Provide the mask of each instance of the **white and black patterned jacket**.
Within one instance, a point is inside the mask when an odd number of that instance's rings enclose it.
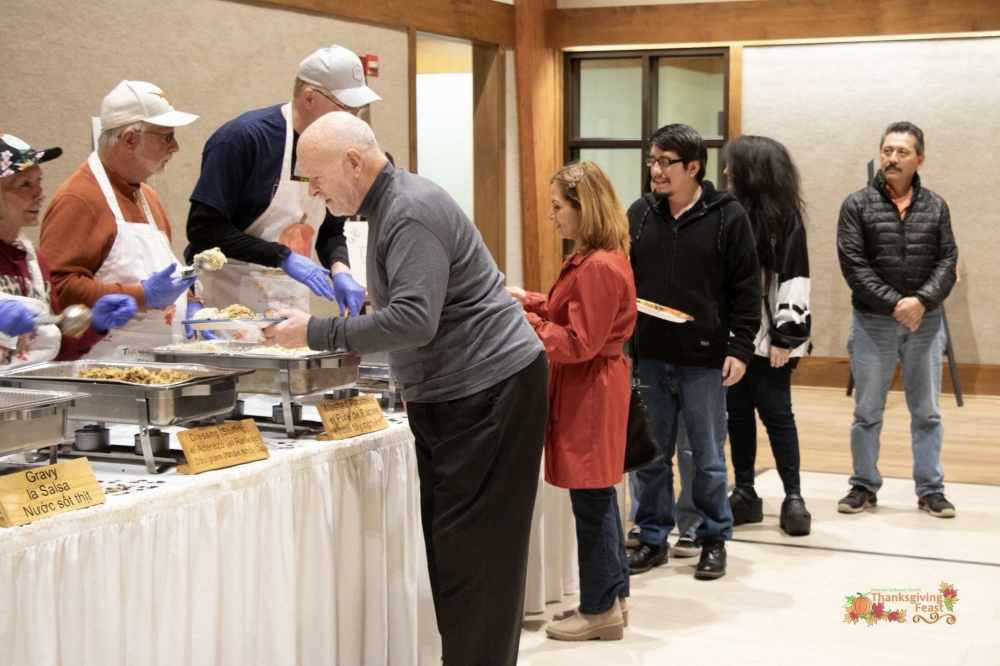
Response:
[[[779,238],[774,239],[776,271],[771,274],[770,287],[762,300],[762,322],[754,342],[756,356],[768,357],[771,345],[791,350],[791,358],[804,357],[808,347],[811,323],[809,262],[805,228],[799,215],[795,213],[786,220]],[[762,292],[766,283],[764,273],[768,269],[762,269]]]

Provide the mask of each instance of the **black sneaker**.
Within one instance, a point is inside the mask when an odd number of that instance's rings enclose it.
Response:
[[[702,549],[701,556],[694,575],[696,579],[700,579],[707,580],[719,578],[725,575],[726,571],[726,550],[724,541],[712,541],[705,544]]]
[[[625,542],[626,548],[633,549],[639,547],[639,540],[640,528],[637,526],[633,526],[629,531],[626,537]]]
[[[702,551],[701,545],[697,539],[692,537],[682,536],[676,542],[670,549],[673,556],[682,558],[698,556]]]
[[[918,508],[929,512],[931,516],[943,518],[950,518],[955,517],[956,513],[954,505],[947,500],[943,493],[931,493],[919,498],[918,504]]]
[[[858,486],[853,486],[849,493],[838,502],[837,510],[841,513],[858,513],[869,507],[874,507],[877,503],[877,497],[875,493]]]
[[[629,571],[630,574],[639,574],[649,571],[651,568],[660,566],[668,561],[668,554],[666,546],[656,546],[640,543],[634,552],[628,557]]]
[[[752,488],[748,489],[739,486],[735,486],[729,498],[733,519],[733,527],[748,523],[760,523],[763,519],[762,500],[757,496]]]

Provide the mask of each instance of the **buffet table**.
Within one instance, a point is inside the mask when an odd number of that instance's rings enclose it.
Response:
[[[270,459],[191,477],[170,472],[150,476],[140,466],[105,463],[92,465],[108,497],[104,505],[51,517],[23,527],[0,530],[0,665],[162,665],[437,664],[440,650],[426,576],[412,435],[404,419],[392,418],[388,430],[338,442],[291,440],[266,432]],[[115,426],[112,437],[130,439],[135,427]]]

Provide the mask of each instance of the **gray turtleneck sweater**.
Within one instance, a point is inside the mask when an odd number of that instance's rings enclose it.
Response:
[[[446,192],[430,181],[387,164],[377,177],[357,213],[368,219],[367,286],[375,314],[356,317],[311,318],[308,327],[308,347],[318,350],[342,349],[358,355],[386,351],[405,400],[416,402],[441,402],[465,397],[496,384],[524,368],[545,350],[516,302],[504,288],[503,278],[475,226]]]

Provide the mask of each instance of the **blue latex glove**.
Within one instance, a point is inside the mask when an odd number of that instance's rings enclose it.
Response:
[[[348,309],[351,317],[355,317],[359,315],[363,309],[366,293],[366,289],[356,282],[351,274],[347,272],[342,272],[333,275],[334,290],[335,298],[340,307],[340,313],[342,317]]]
[[[309,287],[316,295],[330,300],[334,300],[334,292],[330,281],[328,272],[310,260],[292,251],[280,267],[286,274]]]
[[[187,306],[185,319],[191,320],[196,312],[204,308],[203,303],[195,301],[190,301]],[[208,340],[213,340],[218,338],[212,331],[206,330],[200,330],[203,339]],[[196,332],[187,324],[184,325],[187,339],[192,339]]]
[[[0,332],[9,336],[17,336],[35,331],[34,322],[38,315],[21,303],[10,299],[2,299],[0,303]]]
[[[120,294],[110,294],[100,298],[94,303],[91,316],[91,325],[94,330],[104,333],[113,328],[120,328],[132,320],[137,311],[137,303],[131,296]]]
[[[176,270],[176,263],[172,263],[164,269],[155,273],[142,282],[147,308],[163,308],[172,304],[195,283],[196,277],[186,279],[174,278],[173,274]]]

